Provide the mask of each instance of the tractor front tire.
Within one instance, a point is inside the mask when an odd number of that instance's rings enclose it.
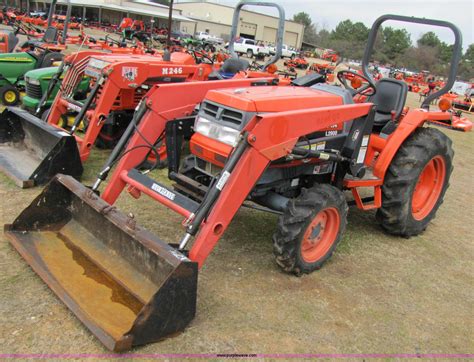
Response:
[[[298,275],[309,273],[320,268],[332,255],[346,228],[348,207],[345,197],[342,191],[328,184],[317,184],[309,189],[303,189],[300,195],[289,202],[283,214],[279,217],[277,229],[273,236],[273,250],[277,263],[284,271]]]
[[[17,88],[11,85],[6,85],[0,88],[0,100],[3,105],[8,106],[14,106],[20,103],[20,94]]]
[[[454,154],[452,147],[452,141],[442,132],[433,128],[419,128],[403,143],[388,168],[382,188],[382,206],[377,212],[376,217],[384,230],[391,234],[407,237],[418,235],[425,230],[428,224],[435,216],[437,210],[443,201],[444,195],[449,185],[449,180],[453,167],[452,163]]]

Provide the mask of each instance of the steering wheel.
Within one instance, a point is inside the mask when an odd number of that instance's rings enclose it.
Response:
[[[362,75],[354,71],[348,70],[342,70],[337,73],[337,77],[345,89],[349,90],[353,96],[363,93],[367,96],[373,96],[376,92],[376,87],[372,80],[364,75]],[[353,76],[358,77],[362,79],[367,82],[367,85],[364,85],[356,89],[347,83],[347,79],[344,77],[347,73]],[[369,89],[371,90],[368,92],[364,92]]]

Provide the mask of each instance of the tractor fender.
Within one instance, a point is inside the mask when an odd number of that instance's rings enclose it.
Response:
[[[407,113],[400,122],[397,128],[389,137],[384,147],[374,165],[373,171],[373,175],[383,180],[387,170],[396,154],[403,143],[418,127],[422,127],[426,121],[435,120],[450,120],[450,113],[446,112],[431,112],[421,109],[417,109]]]

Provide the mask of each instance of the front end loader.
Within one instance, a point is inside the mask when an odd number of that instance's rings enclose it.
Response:
[[[387,232],[407,237],[421,233],[435,216],[447,189],[452,168],[453,153],[450,139],[429,124],[451,120],[450,110],[431,111],[429,96],[419,109],[405,111],[406,83],[389,79],[374,83],[367,71],[378,29],[384,21],[391,20],[445,27],[453,31],[455,39],[449,77],[444,88],[436,96],[448,91],[454,83],[462,48],[461,34],[455,25],[446,22],[386,14],[376,21],[371,30],[363,62],[364,74],[353,73],[367,82],[361,87],[353,88],[347,84],[342,88],[325,84],[282,87],[246,79],[157,85],[141,100],[133,117],[92,187],[85,187],[69,176],[57,175],[42,192],[5,231],[12,244],[38,274],[91,331],[110,349],[119,351],[160,339],[183,329],[194,317],[196,297],[196,269],[202,266],[242,205],[277,214],[279,218],[273,241],[276,263],[285,271],[299,275],[319,269],[333,253],[346,228],[349,203],[363,210],[377,210],[377,219]],[[121,213],[114,204],[124,189],[135,199],[145,194],[184,217],[180,245],[170,245],[144,231],[133,216]],[[153,178],[153,165],[148,170],[142,163],[164,140],[168,154],[168,173],[172,186]],[[355,103],[352,99],[362,92],[369,97],[366,103]],[[372,189],[372,196],[361,197],[360,189]],[[353,199],[347,200],[344,190],[352,191]],[[108,184],[99,195],[99,187],[106,179]],[[337,78],[347,75],[343,70]]]
[[[82,170],[82,162],[86,161],[94,144],[104,148],[110,147],[117,141],[129,122],[136,105],[154,83],[181,82],[206,79],[213,66],[209,64],[196,65],[191,55],[183,53],[172,53],[170,61],[164,61],[161,56],[101,54],[95,51],[79,53],[69,57],[69,61],[58,69],[56,79],[60,81],[59,75],[63,73],[63,67],[67,67],[58,93],[52,105],[43,118],[49,127],[36,127],[43,122],[37,117],[30,115],[22,117],[26,114],[15,108],[7,108],[0,116],[0,130],[4,135],[0,141],[0,147],[6,151],[0,158],[0,169],[5,170],[7,174],[12,175],[11,169],[15,167],[16,161],[8,159],[19,150],[23,150],[23,155],[36,173],[16,173],[15,182],[23,188],[43,184],[55,175],[51,153],[54,149],[54,156],[70,160],[72,170]],[[75,151],[61,147],[62,140],[57,138],[58,131],[77,145]],[[77,99],[79,89],[86,76],[90,85],[86,99]],[[38,116],[47,100],[44,95],[35,111]],[[40,171],[45,176],[40,179],[34,176]],[[67,121],[71,116],[75,116],[72,125]],[[24,148],[26,144],[34,146]],[[62,153],[60,157],[56,152]]]

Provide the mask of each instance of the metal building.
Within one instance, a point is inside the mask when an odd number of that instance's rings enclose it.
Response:
[[[191,22],[181,21],[181,31],[192,34],[202,31],[207,31],[211,34],[228,41],[232,22],[232,16],[234,11],[234,7],[207,1],[180,1],[174,4],[174,8],[181,10],[181,15],[192,19],[196,22]],[[240,36],[261,41],[265,43],[275,43],[278,21],[277,17],[254,11],[242,10],[239,24]],[[288,45],[300,49],[302,44],[304,29],[304,25],[288,20],[285,23],[285,31],[284,42]]]

